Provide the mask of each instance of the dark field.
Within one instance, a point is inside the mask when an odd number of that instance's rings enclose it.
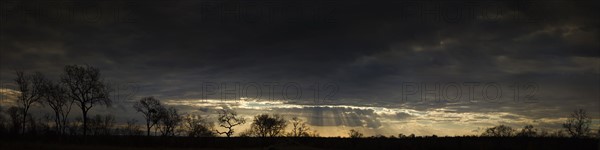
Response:
[[[243,138],[239,137],[231,138],[198,138],[176,137],[137,137],[115,136],[108,136],[104,137],[14,137],[8,138],[4,137],[0,143],[0,149],[5,150],[21,150],[30,149],[34,150],[45,149],[67,150],[76,149],[88,149],[92,150],[97,149],[149,149],[153,150],[166,149],[281,149],[392,149],[415,150],[429,149],[431,150],[448,149],[495,149],[499,150],[514,149],[538,149],[542,150],[563,149],[583,150],[588,149],[599,149],[599,141],[595,139],[553,138],[497,138],[469,137],[405,138],[401,139],[395,138],[290,138]]]

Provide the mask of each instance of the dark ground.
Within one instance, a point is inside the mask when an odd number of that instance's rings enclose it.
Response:
[[[557,149],[574,150],[599,149],[599,139],[550,138],[495,138],[473,137],[451,137],[405,138],[401,139],[393,138],[363,138],[359,139],[341,138],[228,138],[198,138],[176,137],[140,137],[118,136],[70,137],[41,137],[2,137],[0,143],[0,150],[10,150],[14,149],[23,150],[32,149],[39,150],[50,149],[61,150],[84,149],[96,150],[113,149],[121,150],[128,149],[143,150],[141,149],[160,150],[183,149],[341,149],[345,150],[350,149],[391,149],[414,150],[428,149],[432,150],[449,149],[495,149],[499,150],[520,149],[526,150],[533,149],[548,150]]]

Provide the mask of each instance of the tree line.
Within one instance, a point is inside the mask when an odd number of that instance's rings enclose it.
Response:
[[[532,125],[525,125],[521,130],[513,129],[512,127],[505,125],[500,125],[489,128],[487,128],[480,136],[489,137],[573,137],[577,138],[588,137],[600,137],[600,129],[597,130],[597,133],[593,133],[591,129],[591,118],[584,109],[578,109],[570,114],[570,117],[562,124],[563,130],[559,130],[552,132],[545,130],[537,129]]]
[[[99,69],[91,66],[68,65],[64,67],[64,72],[57,81],[47,79],[40,71],[29,75],[23,71],[16,71],[15,82],[19,93],[17,97],[17,106],[12,106],[5,110],[0,111],[5,113],[7,117],[0,113],[0,133],[18,134],[22,135],[27,134],[85,135],[142,135],[144,131],[135,119],[127,120],[125,125],[117,126],[115,116],[111,115],[97,115],[90,117],[89,112],[95,106],[111,106],[112,101],[109,97],[113,89],[102,79]],[[217,129],[213,123],[203,116],[190,114],[181,114],[175,107],[166,107],[156,98],[151,96],[142,98],[135,102],[132,108],[143,115],[145,120],[145,134],[149,136],[177,136],[204,137],[214,137],[220,135],[231,137],[236,132],[234,127],[245,124],[246,120],[238,115],[234,110],[226,109],[220,110],[216,123],[223,129]],[[254,117],[251,124],[251,128],[241,133],[242,136],[270,137],[285,136],[302,137],[319,135],[313,130],[301,119],[294,117],[289,122],[279,115],[260,114]],[[54,115],[46,115],[41,118],[35,118],[29,111],[35,105],[49,106],[52,110]],[[69,119],[72,108],[79,108],[81,116],[74,119]],[[288,134],[284,131],[289,123],[293,129]]]
[[[232,137],[236,132],[241,137],[316,137],[320,135],[301,119],[297,117],[287,120],[282,116],[277,114],[261,114],[254,116],[250,123],[250,128],[240,132],[235,130],[239,126],[247,123],[245,118],[238,115],[236,111],[229,109],[219,110],[215,123],[205,116],[190,114],[182,114],[176,108],[163,105],[160,100],[152,96],[144,97],[136,101],[131,107],[143,116],[145,123],[145,128],[134,119],[127,120],[124,125],[117,125],[114,115],[99,115],[89,116],[89,111],[96,106],[102,106],[111,107],[112,101],[109,97],[112,90],[102,78],[99,69],[91,66],[68,65],[64,67],[64,71],[59,80],[55,81],[47,78],[39,71],[29,75],[23,71],[15,71],[16,76],[14,80],[20,93],[17,97],[17,105],[1,111],[0,116],[0,133],[19,134],[88,135],[127,135],[166,136],[213,137],[219,136]],[[585,110],[580,109],[572,113],[570,117],[563,125],[564,130],[560,130],[552,133],[534,128],[533,125],[526,125],[519,131],[509,126],[503,125],[488,128],[479,136],[486,137],[584,137],[600,136],[600,130],[596,133],[592,133],[590,128],[591,120]],[[35,105],[49,106],[52,110],[52,115],[47,114],[40,118],[35,118],[29,111]],[[351,129],[347,135],[352,138],[361,138],[365,136],[357,130]],[[73,108],[80,109],[81,117],[69,119]],[[407,135],[399,134],[397,138],[404,138],[417,137],[413,134]],[[386,137],[381,135],[371,137]],[[285,131],[290,127],[291,131]]]
[[[49,128],[49,120],[53,120],[55,129],[51,132],[64,135],[67,131],[71,131],[75,127],[80,128],[78,122],[69,122],[68,117],[74,105],[81,110],[82,116],[81,123],[83,135],[87,135],[90,130],[89,124],[96,125],[101,122],[105,123],[111,120],[115,121],[113,116],[112,119],[106,120],[109,116],[103,118],[99,116],[99,120],[90,120],[88,113],[90,109],[97,105],[101,105],[110,106],[112,102],[109,97],[111,90],[101,78],[99,69],[89,66],[68,65],[64,67],[64,72],[58,81],[51,80],[45,77],[42,73],[38,72],[31,74],[27,74],[23,71],[16,71],[16,76],[15,80],[19,94],[17,97],[17,106],[10,107],[6,111],[11,121],[9,126],[10,132],[23,134],[38,132],[38,127],[45,128]],[[46,121],[37,120],[29,113],[31,107],[36,104],[48,106],[53,110],[54,116],[45,116]]]
[[[578,109],[570,114],[569,118],[562,124],[562,130],[549,131],[549,130],[535,128],[533,125],[526,125],[519,130],[507,125],[499,125],[487,128],[478,136],[480,137],[550,137],[559,138],[563,137],[584,138],[600,138],[600,129],[596,130],[596,133],[592,132],[591,125],[592,122],[590,117],[584,109]],[[407,135],[402,134],[398,134],[398,137],[394,136],[386,137],[382,135],[377,135],[369,137],[371,138],[416,138],[417,136],[413,134]],[[350,138],[362,138],[365,136],[357,130],[352,129],[347,133]],[[424,136],[427,137],[437,137],[435,134],[430,136]],[[466,137],[472,137],[471,135]]]
[[[199,115],[185,114],[181,114],[173,107],[165,107],[156,97],[143,97],[132,106],[138,112],[144,115],[145,123],[145,131],[147,136],[157,135],[158,136],[174,136],[176,135],[194,137],[214,137],[221,135],[228,137],[232,137],[237,132],[234,127],[246,124],[246,119],[238,115],[237,112],[231,109],[225,109],[219,110],[218,115],[216,119],[216,123],[211,121],[206,117]],[[268,114],[255,115],[252,121],[250,128],[239,133],[240,137],[279,137],[283,136],[296,137],[311,137],[318,136],[318,133],[310,128],[302,119],[295,117],[288,121],[281,116],[276,114],[272,115]],[[291,131],[286,133],[286,129],[290,124]],[[219,128],[215,127],[215,123]]]

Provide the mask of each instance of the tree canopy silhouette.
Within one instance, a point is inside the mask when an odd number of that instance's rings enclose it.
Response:
[[[534,129],[533,125],[528,125],[524,126],[521,130],[517,135],[517,136],[524,137],[533,137],[537,135],[537,131],[538,130]]]
[[[42,74],[38,72],[32,75],[26,75],[24,71],[16,71],[17,78],[15,80],[16,84],[17,82],[18,90],[20,93],[17,98],[19,104],[22,108],[22,113],[21,130],[24,135],[25,132],[28,112],[31,106],[35,103],[40,103],[41,98],[42,94],[42,89],[44,78]]]
[[[255,134],[259,137],[275,137],[283,135],[285,131],[286,125],[287,127],[287,121],[281,116],[276,114],[274,115],[262,114],[254,117],[253,124],[252,122],[251,128]]]
[[[65,67],[65,74],[61,77],[61,81],[67,86],[69,98],[73,99],[78,107],[80,108],[83,116],[83,134],[87,136],[88,124],[88,113],[90,109],[94,106],[98,104],[107,106],[107,107],[111,105],[111,99],[109,98],[110,90],[109,88],[100,77],[100,70],[94,67],[90,66],[69,65]]]
[[[290,120],[291,126],[292,124],[292,129],[288,134],[288,136],[295,137],[308,137],[313,136],[310,132],[310,128],[303,120],[298,118],[299,117],[294,117]],[[314,134],[316,134],[315,132]]]
[[[183,124],[187,131],[187,136],[192,137],[213,137],[217,135],[214,131],[213,133],[214,123],[210,122],[201,116],[197,115],[186,115],[183,119]]]
[[[358,131],[354,129],[350,129],[352,130],[349,130],[348,134],[350,138],[359,138],[363,137],[363,134]]]
[[[500,126],[490,127],[492,128],[487,128],[485,131],[481,136],[499,137],[510,137],[514,135],[515,131],[512,127],[504,125],[498,125]]]
[[[591,120],[586,111],[582,109],[578,109],[580,110],[575,110],[568,119],[563,125],[563,129],[564,127],[568,133],[573,137],[582,137],[587,136],[590,132],[590,128]]]
[[[146,121],[146,128],[147,136],[151,136],[150,135],[151,128],[158,124],[161,118],[161,112],[164,112],[164,106],[159,102],[161,101],[153,97],[145,97],[143,98],[142,98],[133,105],[133,108],[137,111],[142,113],[143,114]]]
[[[161,132],[162,136],[174,136],[175,134],[175,128],[181,124],[182,120],[181,116],[178,112],[174,107],[170,107],[167,109],[163,109],[160,116],[160,120],[159,129]]]
[[[6,111],[11,121],[10,120],[10,124],[11,132],[14,134],[20,133],[20,131],[22,128],[22,112],[23,114],[22,108],[21,108],[13,106],[11,107],[9,107]]]
[[[60,134],[64,134],[68,121],[68,116],[71,110],[73,102],[67,95],[67,88],[66,90],[62,84],[53,82],[53,81],[47,79],[43,81],[43,90],[42,95],[43,103],[48,105],[53,110],[54,114],[54,120],[57,132]]]
[[[219,112],[218,123],[219,121],[219,126],[227,129],[227,131],[225,131],[221,132],[217,130],[215,131],[219,134],[224,134],[228,137],[232,137],[230,136],[233,135],[234,131],[233,127],[243,124],[246,122],[244,118],[238,116],[236,112],[232,110],[228,109],[223,109]]]

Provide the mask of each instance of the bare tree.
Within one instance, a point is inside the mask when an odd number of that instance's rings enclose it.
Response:
[[[254,117],[253,124],[252,122],[251,129],[260,137],[275,137],[283,135],[286,127],[287,126],[287,122],[284,118],[279,115],[274,115],[262,114]]]
[[[171,107],[167,109],[160,113],[161,115],[160,123],[159,125],[159,129],[163,137],[164,136],[174,136],[175,134],[175,128],[181,123],[182,119],[176,108]]]
[[[219,112],[219,119],[218,117],[219,126],[227,129],[227,131],[225,132],[221,132],[217,130],[215,131],[219,134],[226,134],[227,137],[231,137],[232,134],[233,136],[234,131],[233,127],[240,125],[245,123],[245,119],[241,117],[239,117],[235,111],[228,109],[224,109]]]
[[[498,137],[509,137],[513,136],[516,131],[512,128],[513,127],[502,125],[501,125],[493,127],[485,129],[487,130],[480,136]]]
[[[38,128],[37,124],[38,126],[37,120],[33,115],[29,114],[27,116],[27,121],[25,123],[27,124],[27,128],[28,134],[35,135],[38,133]]]
[[[43,134],[56,134],[57,131],[52,131],[51,126],[52,126],[51,124],[54,119],[51,114],[46,113],[41,117],[43,118],[39,118],[36,125],[37,126],[39,131]]]
[[[253,137],[257,136],[256,132],[250,128],[247,129],[239,133],[239,136],[242,137]]]
[[[537,131],[538,130],[534,129],[533,125],[526,125],[517,135],[517,136],[524,137],[533,137],[537,135]]]
[[[11,121],[10,130],[11,133],[20,133],[20,131],[22,128],[22,121],[24,120],[21,120],[23,111],[21,109],[23,108],[16,107],[12,106],[14,107],[11,107],[6,110],[9,117]]]
[[[3,110],[1,106],[0,107],[0,134],[4,134],[6,131],[6,120],[2,112],[3,112]]]
[[[590,128],[591,120],[586,111],[582,109],[580,109],[573,112],[568,120],[563,124],[563,128],[565,128],[568,133],[573,137],[583,137],[587,136],[590,132]]]
[[[98,69],[90,66],[84,66],[70,65],[65,67],[65,73],[60,80],[67,86],[69,99],[70,98],[75,101],[76,105],[80,108],[83,116],[83,135],[87,135],[88,125],[88,113],[90,109],[97,104],[104,105],[108,107],[112,102],[109,97],[110,91],[108,87],[100,77],[100,73]]]
[[[143,131],[141,130],[141,126],[136,123],[139,122],[135,119],[130,119],[126,121],[126,125],[123,129],[123,133],[126,135],[131,135],[138,136],[143,134]]]
[[[73,101],[69,99],[67,95],[67,91],[61,84],[52,82],[51,80],[44,80],[42,88],[42,96],[43,102],[47,104],[54,112],[54,119],[56,130],[59,134],[63,134],[66,132],[66,128],[68,121],[68,116],[71,110],[72,105]]]
[[[599,127],[596,134],[596,138],[600,138],[600,127]]]
[[[114,128],[116,121],[114,116],[109,114],[105,115],[96,115],[92,118],[90,118],[89,123],[90,130],[93,134],[94,135],[111,135],[111,133]]]
[[[548,136],[553,137],[566,137],[568,136],[566,132],[565,134],[563,130],[555,130],[554,132],[550,133],[550,135]]]
[[[83,120],[81,117],[75,117],[73,121],[69,122],[68,126],[67,124],[67,129],[70,135],[77,135],[82,134],[79,132],[83,130],[80,129],[82,128]]]
[[[288,133],[288,136],[295,137],[307,137],[312,136],[310,132],[310,128],[303,120],[298,118],[299,117],[293,117],[290,121],[290,122],[292,126],[292,131]]]
[[[106,114],[108,115],[104,115],[104,118],[101,123],[101,134],[106,135],[111,135],[112,133],[115,128],[116,123],[116,119],[114,115],[110,114]]]
[[[196,115],[186,115],[183,119],[183,128],[184,126],[186,133],[187,131],[187,136],[192,137],[212,137],[216,136],[216,132],[213,132],[214,125],[213,123],[208,121],[204,118],[202,116]]]
[[[40,98],[42,94],[41,89],[42,83],[44,79],[43,75],[37,71],[34,75],[28,76],[22,71],[16,71],[17,78],[15,80],[16,84],[17,83],[20,94],[18,97],[18,102],[22,109],[22,130],[21,128],[22,133],[25,133],[27,118],[28,112],[31,106],[35,103],[39,103],[41,99]]]
[[[158,124],[161,118],[161,114],[159,113],[164,112],[165,108],[161,105],[160,100],[157,99],[153,97],[144,97],[134,104],[133,106],[136,110],[137,111],[142,113],[143,114],[146,121],[146,126],[147,136],[150,136],[150,132],[151,128]]]
[[[348,131],[350,132],[348,133],[350,138],[359,138],[363,137],[363,134],[356,130],[352,129]]]

